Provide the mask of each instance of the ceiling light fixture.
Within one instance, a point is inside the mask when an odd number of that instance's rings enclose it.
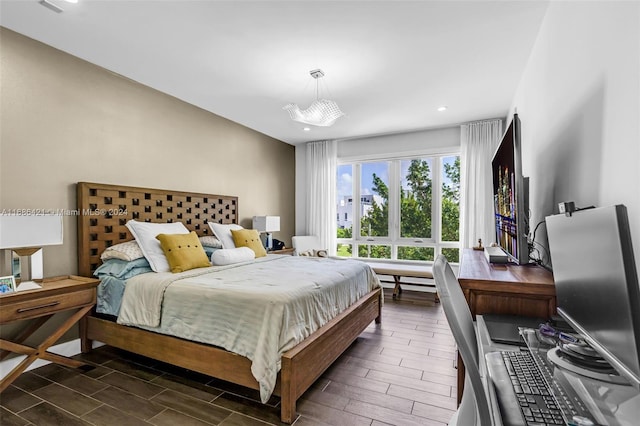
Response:
[[[447,110],[447,106],[441,106],[437,108],[437,111],[442,112],[446,110]]]
[[[345,115],[334,101],[319,98],[319,79],[324,77],[324,72],[320,69],[310,71],[310,75],[316,80],[316,99],[306,110],[301,110],[298,105],[291,103],[284,106],[283,109],[288,111],[292,120],[316,126],[327,127],[333,125],[338,118]]]

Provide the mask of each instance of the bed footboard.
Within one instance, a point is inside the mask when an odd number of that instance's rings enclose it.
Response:
[[[381,289],[376,289],[314,333],[302,342],[282,356],[281,381],[281,421],[291,424],[296,417],[296,401],[321,375],[356,339],[371,322],[378,319],[380,315],[381,299]]]

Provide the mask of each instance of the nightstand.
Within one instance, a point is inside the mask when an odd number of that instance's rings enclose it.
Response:
[[[64,276],[45,279],[38,283],[43,288],[15,292],[0,296],[0,325],[22,320],[34,320],[12,341],[0,339],[0,360],[6,358],[11,352],[28,356],[0,381],[0,392],[4,391],[30,365],[39,358],[71,367],[78,367],[86,364],[85,363],[52,353],[47,351],[57,340],[92,309],[96,302],[96,288],[100,281],[98,279],[75,276]],[[37,347],[29,347],[22,343],[51,318],[54,314],[75,309],[77,311],[61,325]]]
[[[292,248],[282,248],[284,249],[270,251],[267,253],[274,254],[286,255],[290,255],[292,256],[294,252],[294,249]]]

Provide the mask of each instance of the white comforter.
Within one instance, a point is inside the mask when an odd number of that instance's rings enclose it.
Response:
[[[251,372],[260,385],[260,393],[263,403],[268,400],[274,389],[282,355],[364,295],[380,285],[375,273],[363,261],[271,255],[251,262],[220,267],[202,268],[178,274],[164,273],[148,273],[137,276],[127,281],[117,323],[136,326],[158,332],[218,346],[252,360]]]

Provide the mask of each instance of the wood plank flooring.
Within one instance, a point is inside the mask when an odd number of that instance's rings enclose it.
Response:
[[[238,426],[279,425],[279,400],[274,397],[265,405],[260,403],[256,392],[106,346],[76,358],[87,360],[92,367],[75,370],[52,364],[25,373],[0,395],[0,422],[3,426],[24,425],[117,425],[121,426],[138,425],[211,425]],[[298,402],[297,426],[345,425],[445,425],[454,412],[456,389],[455,344],[440,305],[433,302],[433,294],[405,291],[398,300],[392,300],[387,290],[381,325],[372,324]]]

